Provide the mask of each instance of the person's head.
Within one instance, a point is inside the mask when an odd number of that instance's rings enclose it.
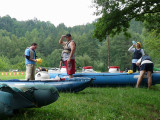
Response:
[[[140,48],[141,48],[141,43],[139,42],[137,42],[137,46],[135,47]]]
[[[66,40],[68,41],[72,40],[72,37],[70,33],[69,33],[67,34],[66,35]]]
[[[36,44],[38,43],[32,43],[31,45],[31,49],[36,49],[38,45]]]

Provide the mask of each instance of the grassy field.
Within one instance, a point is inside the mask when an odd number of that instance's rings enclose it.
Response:
[[[17,113],[13,116],[8,117],[4,120],[114,120],[112,119],[121,120],[159,120],[160,118],[160,85],[155,85],[157,86],[151,86],[153,87],[149,90],[146,88],[141,88],[137,89],[132,87],[115,87],[93,88],[87,88],[84,90],[78,93],[60,93],[60,97],[59,98],[56,102],[44,107],[40,108],[34,108],[22,109]],[[6,76],[5,78],[2,79],[6,79]]]

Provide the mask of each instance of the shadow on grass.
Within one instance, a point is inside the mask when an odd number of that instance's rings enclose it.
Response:
[[[158,91],[160,91],[160,85],[153,85],[155,86],[151,86],[151,90]]]
[[[5,117],[5,120],[45,120],[60,119],[73,119],[74,116],[71,116],[65,113],[66,112],[62,110],[62,111],[55,108],[56,109],[52,108],[52,110],[48,108],[47,109],[39,108],[32,108],[34,109],[30,108],[32,109],[22,109],[14,111],[14,115]]]

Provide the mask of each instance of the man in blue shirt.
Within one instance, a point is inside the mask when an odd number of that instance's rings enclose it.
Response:
[[[27,58],[25,58],[26,72],[26,78],[24,79],[29,80],[35,80],[35,70],[36,66],[35,68],[35,62],[37,62],[36,57],[37,57],[36,54],[35,50],[37,47],[38,46],[37,43],[32,43],[32,45],[30,47],[26,48],[25,53],[25,57]]]

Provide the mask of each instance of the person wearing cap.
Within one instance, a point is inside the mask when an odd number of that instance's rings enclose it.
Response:
[[[25,58],[26,72],[26,78],[24,79],[29,80],[35,80],[35,67],[36,69],[35,64],[37,61],[36,56],[37,58],[35,50],[37,47],[38,46],[37,43],[32,43],[32,45],[31,46],[26,48],[25,53]]]
[[[138,67],[136,64],[136,62],[144,55],[145,55],[144,51],[145,50],[141,49],[141,44],[142,43],[138,42],[137,43],[132,45],[128,50],[128,51],[133,53],[132,62],[132,66],[133,72],[136,72],[136,70],[140,71],[139,65]],[[135,48],[134,49],[134,47],[135,47]]]
[[[150,57],[146,55],[142,56],[136,63],[137,66],[140,66],[140,76],[139,76],[137,81],[136,88],[138,88],[142,80],[145,73],[146,72],[147,72],[148,82],[148,88],[150,88],[152,84],[152,80],[153,66],[154,66],[152,61]]]
[[[76,45],[74,41],[72,39],[71,33],[70,35],[69,33],[65,35],[62,35],[59,41],[59,45],[60,44],[64,46],[64,48],[62,52],[62,62],[63,60],[66,67],[67,73],[69,76],[69,78],[73,78],[73,74],[75,74],[75,57],[74,52],[75,54]],[[64,38],[66,38],[66,41],[63,41]]]

